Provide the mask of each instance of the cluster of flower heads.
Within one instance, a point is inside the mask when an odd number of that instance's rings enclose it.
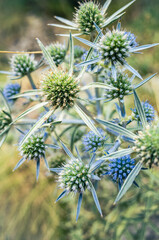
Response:
[[[124,181],[127,177],[133,168],[134,168],[135,164],[135,160],[130,157],[130,155],[126,155],[126,156],[114,159],[111,159],[109,165],[108,163],[107,172],[105,174],[110,176],[113,181],[119,184],[119,188],[120,188]]]
[[[45,76],[42,82],[42,89],[46,98],[47,102],[48,100],[52,106],[56,108],[60,107],[64,109],[67,108],[71,107],[73,106],[79,90],[78,82],[71,76],[69,76],[69,74],[60,70],[57,72],[50,72],[46,75]]]
[[[36,69],[37,63],[34,58],[34,55],[25,54],[22,54],[18,55],[13,55],[11,59],[11,66],[13,73],[14,73],[18,76],[24,76],[28,74],[29,73],[30,73]]]
[[[91,131],[84,135],[83,139],[83,143],[85,150],[85,151],[96,152],[99,148],[104,147],[105,142],[107,139],[107,137],[105,135],[103,130],[99,128],[98,127],[98,131],[101,135],[101,137],[96,135],[93,131]]]
[[[155,116],[155,111],[152,105],[148,103],[150,102],[146,101],[144,102],[142,102],[143,110],[144,110],[147,122],[149,123],[153,121]],[[137,120],[139,124],[140,123],[141,123],[139,114],[136,108],[132,109],[132,112],[133,110],[135,120]]]
[[[139,131],[137,136],[136,137],[135,141],[135,145],[133,148],[133,149],[135,153],[136,151],[138,160],[142,160],[143,164],[144,163],[150,168],[154,165],[158,165],[159,163],[159,123],[155,121],[151,126],[149,125],[146,126],[145,130]]]
[[[108,71],[105,76],[105,80],[107,84],[114,87],[114,89],[107,89],[105,94],[106,98],[113,99],[118,98],[122,100],[123,98],[131,92],[132,92],[132,85],[127,73],[122,69],[118,69],[117,72],[116,82],[114,79],[111,71]]]
[[[100,6],[91,1],[90,1],[80,4],[79,10],[78,8],[75,15],[75,23],[77,24],[79,31],[83,33],[88,34],[92,33],[95,29],[94,22],[101,28],[104,22],[104,17],[102,13],[101,12]]]
[[[12,84],[13,83],[10,83],[8,84],[4,87],[3,92],[5,99],[11,104],[13,104],[16,100],[16,98],[11,99],[11,97],[15,97],[13,96],[17,94],[20,92],[21,88],[20,84],[16,83]]]
[[[63,62],[66,55],[67,50],[65,45],[63,45],[57,42],[58,43],[51,44],[46,47],[47,50],[50,54],[53,59],[54,63],[55,61],[56,66],[57,66]]]

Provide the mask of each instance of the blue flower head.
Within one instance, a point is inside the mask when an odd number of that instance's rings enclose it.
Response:
[[[4,87],[3,92],[4,96],[8,102],[8,103],[13,104],[15,104],[13,103],[17,100],[15,99],[10,99],[10,97],[12,97],[20,92],[21,87],[20,84],[16,83],[12,84],[11,82],[10,84],[8,84]]]
[[[127,40],[129,41],[129,45],[132,47],[137,47],[138,45],[138,43],[136,41],[136,37],[133,33],[129,32],[125,32],[125,35],[127,35]]]
[[[95,134],[93,131],[88,132],[85,136],[84,134],[83,140],[83,144],[85,148],[85,151],[96,152],[97,149],[104,146],[104,144],[106,140],[106,136],[104,136],[104,131],[102,129],[98,128],[98,130],[102,136],[103,137],[100,137],[96,135]]]
[[[134,159],[131,159],[130,155],[126,155],[126,156],[114,159],[111,159],[109,164],[108,165],[108,171],[105,173],[108,175],[112,178],[113,181],[119,184],[119,188],[120,188],[124,181],[127,177],[128,175],[134,167],[135,166],[135,162]]]
[[[152,105],[148,103],[150,102],[146,101],[144,102],[142,102],[142,104],[146,117],[147,122],[149,123],[153,121],[155,116],[155,111]],[[132,110],[135,116],[135,119],[140,123],[141,123],[139,115],[136,108],[132,109]]]

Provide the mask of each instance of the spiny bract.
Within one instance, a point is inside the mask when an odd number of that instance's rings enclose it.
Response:
[[[90,183],[89,183],[91,176],[90,168],[89,165],[85,165],[81,160],[77,159],[73,160],[70,160],[68,163],[64,165],[63,169],[59,174],[59,176],[58,180],[60,188],[65,189],[69,192],[73,192],[75,193],[80,192],[78,193],[83,192],[87,189],[91,190],[90,189]]]
[[[93,32],[95,29],[94,21],[99,27],[102,27],[102,25],[104,21],[104,17],[101,12],[100,7],[99,5],[94,3],[91,1],[80,4],[79,10],[78,8],[75,15],[75,21],[77,24],[80,31],[85,34],[89,34]]]
[[[113,31],[109,31],[104,35],[101,38],[98,45],[99,47],[98,49],[101,54],[105,64],[109,64],[110,62],[113,64],[117,64],[115,63],[120,62],[122,65],[125,58],[129,57],[130,53],[129,52],[130,48],[131,40],[128,40],[127,33],[126,35],[124,31],[115,30],[115,28]]]
[[[155,121],[152,126],[148,125],[147,126],[145,130],[141,131],[139,131],[138,135],[136,138],[135,145],[133,148],[133,150],[137,153],[137,157],[140,161],[141,160],[150,168],[154,165],[159,165],[159,122],[157,121]]]
[[[132,92],[132,87],[131,82],[128,76],[123,70],[119,69],[117,69],[117,77],[116,82],[114,79],[112,75],[111,71],[108,71],[106,77],[106,83],[116,88],[117,89],[110,89],[106,90],[106,98],[114,99],[117,98],[121,99],[121,100],[127,95],[131,92]]]
[[[45,48],[47,49],[47,50],[50,54],[53,59],[54,63],[55,61],[56,66],[57,66],[63,62],[66,55],[66,53],[67,49],[66,49],[65,45],[63,45],[57,42],[58,43],[51,44]]]
[[[15,74],[19,76],[24,76],[28,74],[29,73],[30,73],[36,69],[37,62],[34,59],[34,55],[22,54],[18,55],[13,55],[11,59],[11,66],[13,73],[17,73]]]
[[[47,102],[48,100],[52,106],[56,108],[60,107],[64,109],[67,108],[71,107],[73,106],[79,90],[78,82],[71,76],[70,77],[68,73],[61,71],[57,71],[59,72],[50,72],[46,75],[42,81],[42,89],[46,98]]]

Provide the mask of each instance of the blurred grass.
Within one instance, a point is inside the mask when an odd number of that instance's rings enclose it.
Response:
[[[132,188],[117,207],[112,205],[118,190],[112,182],[103,180],[99,187],[98,192],[99,197],[104,213],[104,219],[100,218],[89,192],[85,196],[78,224],[75,223],[76,206],[77,202],[70,197],[64,199],[55,205],[54,202],[59,192],[56,187],[56,183],[52,177],[48,178],[46,174],[44,164],[41,165],[40,179],[37,184],[35,180],[35,166],[32,162],[24,165],[13,174],[12,170],[19,158],[16,148],[13,144],[13,139],[14,135],[10,135],[7,142],[3,147],[0,153],[0,206],[0,240],[49,240],[53,239],[62,240],[125,240],[159,239],[159,212],[158,208],[159,202],[158,194],[159,184],[158,170],[153,170],[152,174],[142,173],[142,183],[140,178],[137,180],[142,189]],[[38,49],[35,40],[37,36],[46,43],[55,40],[53,33],[53,28],[49,28],[46,24],[53,21],[53,15],[58,15],[71,18],[71,13],[73,9],[73,5],[77,5],[77,1],[61,0],[60,1],[50,0],[43,1],[19,0],[2,0],[0,3],[1,12],[0,17],[0,21],[3,22],[0,29],[0,47],[2,50],[11,49],[17,50],[30,49]],[[138,36],[137,40],[142,44],[150,43],[159,41],[159,30],[158,26],[159,18],[158,12],[159,4],[158,0],[149,1],[147,0],[139,0],[127,11],[129,13],[123,17],[123,26],[129,29]],[[159,48],[144,51],[144,55],[132,57],[129,62],[139,70],[142,75],[146,76],[158,71],[159,65]],[[159,111],[159,85],[158,76],[138,90],[141,100],[149,100],[151,104],[155,106],[156,111]],[[0,69],[8,70],[8,58],[4,55],[0,55]],[[114,0],[110,8],[111,13],[115,8],[116,10],[128,2],[126,0],[120,1]],[[126,99],[128,108],[133,107],[133,98],[130,96]],[[8,78],[1,75],[0,82],[0,88],[4,85]],[[26,88],[26,82],[23,78],[23,84]]]

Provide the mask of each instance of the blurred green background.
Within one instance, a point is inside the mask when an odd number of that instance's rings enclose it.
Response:
[[[138,179],[140,190],[133,187],[117,206],[113,206],[113,201],[117,193],[117,189],[115,185],[109,181],[102,180],[99,186],[98,193],[104,214],[103,218],[100,217],[89,194],[85,196],[80,217],[78,223],[75,223],[76,206],[77,200],[71,197],[67,198],[56,204],[53,203],[59,192],[54,179],[47,176],[44,167],[38,183],[35,182],[35,166],[31,164],[26,165],[13,174],[12,170],[19,157],[13,141],[13,132],[0,152],[0,240],[84,240],[134,240],[151,239],[155,240],[159,239],[159,178],[158,169],[143,172]],[[0,30],[0,50],[18,50],[22,51],[33,50],[39,50],[35,38],[38,37],[46,44],[56,40],[63,42],[64,38],[57,38],[55,34],[63,31],[46,25],[55,21],[53,16],[56,15],[71,19],[74,8],[78,6],[77,1],[69,0],[0,0],[0,21],[1,25]],[[137,41],[142,44],[159,42],[159,0],[137,0],[127,11],[122,20],[123,27],[132,32],[137,36]],[[138,56],[131,58],[129,62],[145,77],[158,71],[159,65],[159,47],[149,50],[145,50],[144,55]],[[157,76],[149,83],[144,86],[139,91],[142,100],[148,100],[153,105],[158,113],[159,109],[159,78]],[[127,0],[113,0],[108,12],[109,16],[114,11],[118,9],[128,2]],[[9,70],[8,60],[9,56],[5,54],[0,54],[0,70]],[[0,75],[0,87],[3,87],[8,80],[6,76]],[[55,159],[59,156],[51,156]],[[130,101],[128,105],[133,105]],[[101,4],[105,1],[100,1]]]

